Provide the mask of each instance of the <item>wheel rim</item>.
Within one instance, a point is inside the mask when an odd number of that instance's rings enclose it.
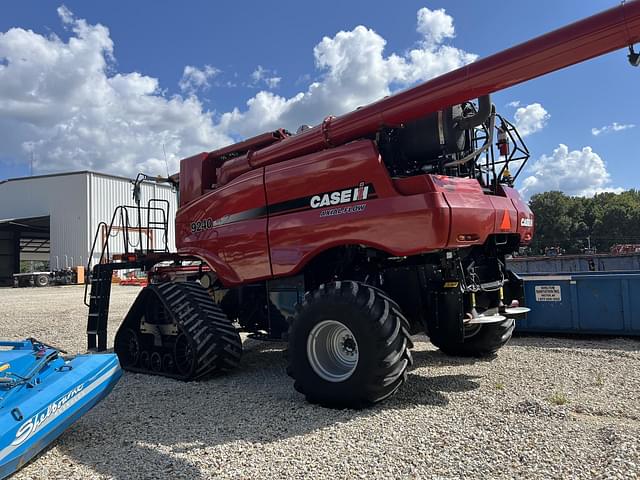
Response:
[[[176,338],[176,342],[174,347],[175,367],[181,374],[186,375],[190,374],[193,367],[194,358],[193,357],[193,352],[189,341],[187,337],[183,332]]]
[[[359,358],[359,351],[356,339],[350,329],[340,322],[333,320],[324,320],[316,325],[310,333],[307,342],[307,356],[312,369],[323,379],[330,382],[342,382],[351,377],[357,367]]]

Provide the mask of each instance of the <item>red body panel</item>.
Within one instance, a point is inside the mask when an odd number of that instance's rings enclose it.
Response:
[[[360,203],[367,207],[361,212],[322,217],[321,212],[336,207],[318,208],[276,216],[269,218],[269,235],[273,275],[288,275],[296,272],[309,260],[319,253],[337,245],[366,245],[383,250],[395,255],[409,255],[442,248],[446,245],[449,227],[449,212],[442,196],[428,192],[408,197],[398,194],[372,142],[364,140],[295,160],[267,167],[265,176],[268,204],[273,204],[318,193],[347,189],[364,181],[374,185],[376,197]]]
[[[263,168],[245,174],[230,184],[212,191],[178,211],[176,218],[176,241],[179,254],[196,256],[206,261],[224,281],[230,284],[237,284],[252,280],[268,278],[271,274],[267,236],[266,202],[263,179]],[[256,215],[246,213],[253,211]]]
[[[520,227],[519,219],[533,216],[515,190],[505,188],[505,196],[486,195],[476,180],[428,175],[392,180],[389,175],[372,141],[362,140],[346,145],[246,173],[227,185],[210,192],[177,213],[178,253],[197,256],[208,262],[227,286],[298,273],[310,259],[332,247],[346,245],[365,245],[398,256],[407,256],[444,249],[461,248],[484,243],[489,235],[496,233],[518,233],[523,235],[529,231]],[[328,192],[348,191],[362,184],[370,185],[367,198],[343,204],[311,207]],[[509,228],[505,229],[503,223],[505,211],[509,218]],[[459,235],[471,235],[471,239],[460,239]],[[355,210],[335,214],[343,208]]]
[[[210,186],[213,179],[206,177],[211,177],[216,171],[207,169],[207,153],[201,153],[180,161],[180,206],[184,205],[198,198],[204,193],[203,189],[203,185],[209,184]]]
[[[534,232],[534,215],[531,211],[526,203],[515,189],[503,185],[501,188],[506,196],[510,199],[518,212],[517,223],[517,231],[520,235],[522,243],[527,244],[531,242]],[[527,225],[523,225],[528,219]]]

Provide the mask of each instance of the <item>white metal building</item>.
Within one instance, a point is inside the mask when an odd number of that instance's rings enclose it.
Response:
[[[134,205],[132,179],[88,171],[76,172],[27,177],[0,181],[0,284],[10,284],[12,274],[19,271],[21,260],[49,260],[51,270],[87,264],[89,253],[100,222],[110,224],[115,208],[120,205]],[[177,204],[177,195],[170,185],[147,181],[142,184],[140,205],[144,208],[152,197],[169,202],[168,223],[168,248],[175,251],[174,222]],[[109,243],[112,254],[123,252],[119,218]],[[162,248],[164,240],[158,232],[144,235],[143,243],[151,242],[153,248]],[[129,225],[137,225],[137,214],[131,209]],[[98,245],[105,239],[106,228],[101,227],[98,237]],[[135,249],[139,240],[137,233],[130,238],[130,246]],[[154,210],[150,220],[159,222],[162,216],[159,212]],[[143,225],[148,221],[143,209]],[[94,258],[100,254],[99,246]]]

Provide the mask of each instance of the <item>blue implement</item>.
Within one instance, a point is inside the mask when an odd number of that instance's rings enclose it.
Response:
[[[60,351],[31,339],[18,342],[0,342],[0,480],[15,472],[51,443],[73,423],[105,397],[113,388],[122,374],[116,354],[79,355],[69,360],[61,358]]]

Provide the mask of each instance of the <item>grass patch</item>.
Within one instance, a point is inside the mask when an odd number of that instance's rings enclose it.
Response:
[[[568,403],[569,402],[568,398],[566,394],[562,392],[554,392],[548,399],[551,404],[561,406],[559,405],[564,405]]]
[[[601,373],[598,373],[595,379],[595,385],[600,387],[604,386],[605,382],[604,377]]]
[[[502,391],[506,388],[505,387],[504,383],[500,382],[496,382],[494,385],[494,388],[497,390]]]

